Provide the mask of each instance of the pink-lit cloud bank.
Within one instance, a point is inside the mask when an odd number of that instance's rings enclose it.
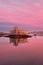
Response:
[[[6,22],[19,23],[28,25],[29,24],[33,26],[36,26],[43,27],[43,0],[0,0],[0,22],[4,21],[3,22],[5,21]]]

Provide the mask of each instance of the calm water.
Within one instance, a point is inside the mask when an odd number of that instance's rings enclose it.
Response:
[[[37,36],[35,37],[34,35],[34,37],[26,39],[27,38],[23,39],[17,39],[3,38],[5,37],[0,38],[0,65],[43,65],[43,36]],[[32,31],[39,30],[43,30],[43,28],[39,28],[41,29],[37,28],[28,26],[30,27],[28,27],[23,25],[23,26],[15,24],[13,24],[15,25],[11,24],[6,24],[8,23],[4,24],[6,23],[0,23],[0,33],[1,31],[5,32],[9,32],[10,28],[11,30],[13,26],[14,28],[14,25],[16,26],[19,26],[20,29],[24,29]]]
[[[3,38],[5,37],[1,38],[0,39],[0,65],[43,65],[43,37],[39,36],[35,36],[37,37],[34,37],[26,39],[15,39]]]

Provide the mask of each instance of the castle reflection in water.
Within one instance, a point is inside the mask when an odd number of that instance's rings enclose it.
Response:
[[[14,46],[18,46],[18,44],[23,43],[27,43],[28,41],[28,39],[26,38],[10,38],[10,43],[13,43]]]

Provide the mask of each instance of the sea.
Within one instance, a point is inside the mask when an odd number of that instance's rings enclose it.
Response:
[[[0,37],[0,65],[43,65],[43,36],[34,36],[30,38],[23,38],[17,39],[13,39],[5,37]],[[13,27],[18,26],[20,30],[21,29],[25,29],[29,31],[39,31],[39,30],[43,31],[43,28],[38,29],[40,28],[36,28],[29,26],[28,26],[17,24],[4,23],[0,23],[0,32],[10,32],[10,31]]]

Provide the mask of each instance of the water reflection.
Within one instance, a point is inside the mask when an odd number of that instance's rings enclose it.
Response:
[[[28,43],[28,39],[26,38],[15,38],[17,39],[13,38],[10,38],[10,43],[13,43],[14,46],[18,46],[19,43]]]

